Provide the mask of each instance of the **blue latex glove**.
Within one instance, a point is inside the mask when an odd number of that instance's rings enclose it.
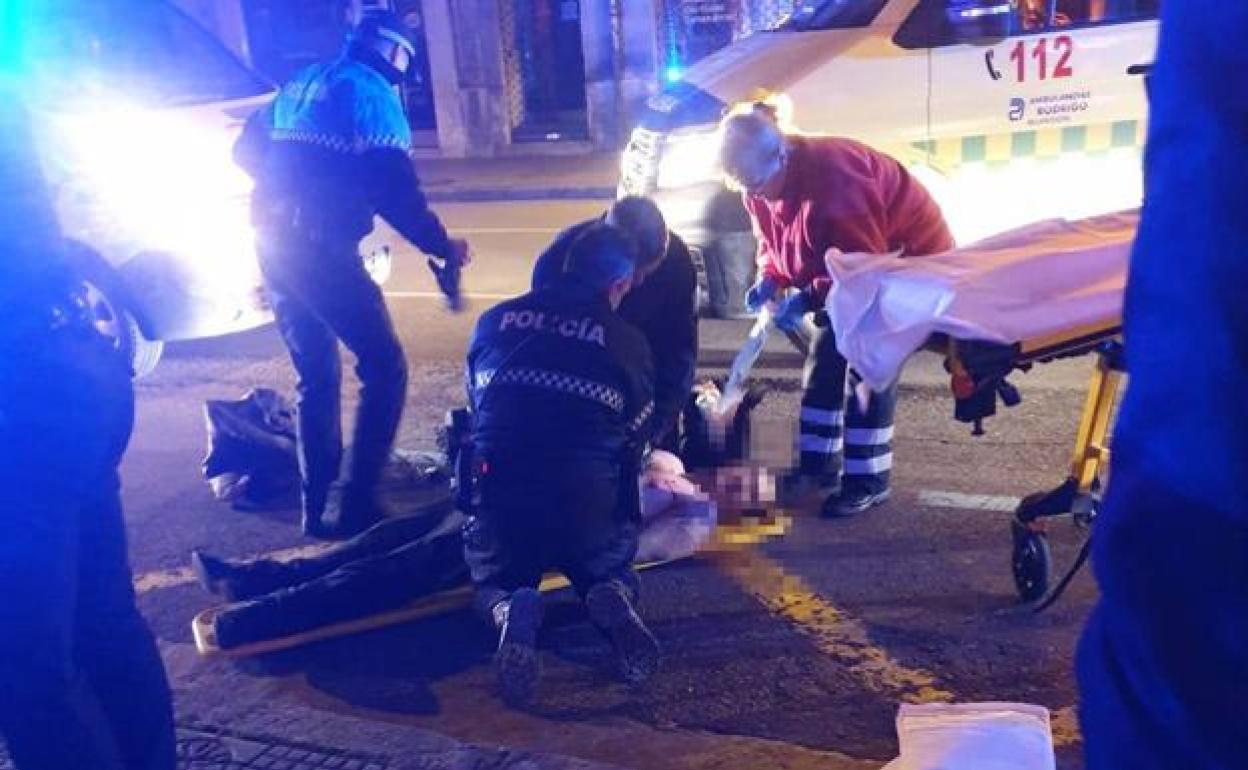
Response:
[[[772,300],[780,290],[780,286],[774,279],[764,276],[757,280],[748,290],[745,297],[745,306],[750,313],[758,313],[766,303]]]
[[[809,294],[803,291],[795,291],[782,300],[773,315],[773,321],[777,328],[787,331],[794,331],[799,327],[804,316],[813,310],[811,298]]]

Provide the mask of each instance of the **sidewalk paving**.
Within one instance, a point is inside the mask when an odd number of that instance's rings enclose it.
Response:
[[[589,154],[457,159],[439,158],[417,158],[415,165],[429,200],[437,202],[478,202],[520,200],[556,200],[611,199],[615,197],[619,165],[619,152]]]

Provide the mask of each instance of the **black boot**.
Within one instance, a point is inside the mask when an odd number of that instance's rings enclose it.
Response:
[[[494,657],[494,667],[500,692],[505,702],[514,707],[523,706],[531,700],[540,674],[540,660],[537,648],[537,639],[543,616],[542,599],[539,592],[531,588],[522,588],[513,593],[510,599],[499,603],[493,609],[494,622],[500,632],[499,645]]]
[[[615,580],[595,585],[587,594],[585,601],[591,621],[604,632],[611,641],[617,654],[620,673],[628,684],[639,684],[655,673],[659,667],[661,652],[659,643],[640,618],[626,589]]]
[[[227,561],[198,550],[192,550],[191,555],[191,566],[201,587],[210,594],[224,598],[230,602],[236,602],[240,597],[236,589],[237,569]]]
[[[348,485],[336,487],[331,491],[325,513],[336,522],[331,531],[333,537],[347,539],[359,534],[388,517],[388,512],[377,499],[374,492],[361,492]]]

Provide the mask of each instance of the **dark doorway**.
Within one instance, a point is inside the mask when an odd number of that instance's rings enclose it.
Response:
[[[503,37],[508,65],[512,120],[512,139],[517,142],[583,139],[587,138],[585,73],[581,34],[581,10],[579,0],[502,0]]]

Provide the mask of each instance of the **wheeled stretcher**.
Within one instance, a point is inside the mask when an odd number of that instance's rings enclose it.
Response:
[[[922,348],[943,354],[955,401],[955,418],[973,425],[973,434],[983,434],[982,421],[996,412],[998,401],[1012,407],[1021,397],[1007,379],[1012,372],[1059,359],[1092,354],[1097,358],[1081,417],[1068,477],[1053,489],[1027,496],[1019,503],[1012,520],[1013,576],[1021,598],[1044,608],[1057,598],[1087,557],[1088,541],[1064,578],[1050,591],[1051,560],[1045,533],[1046,518],[1070,513],[1078,525],[1088,528],[1096,514],[1109,460],[1107,434],[1124,371],[1121,315],[1129,254],[1139,212],[1124,212],[1075,221],[1055,220],[1028,226],[940,255],[910,259],[879,255],[829,253],[827,263],[834,282],[824,311],[836,334],[838,348],[867,388],[881,388],[896,380],[907,358]]]

